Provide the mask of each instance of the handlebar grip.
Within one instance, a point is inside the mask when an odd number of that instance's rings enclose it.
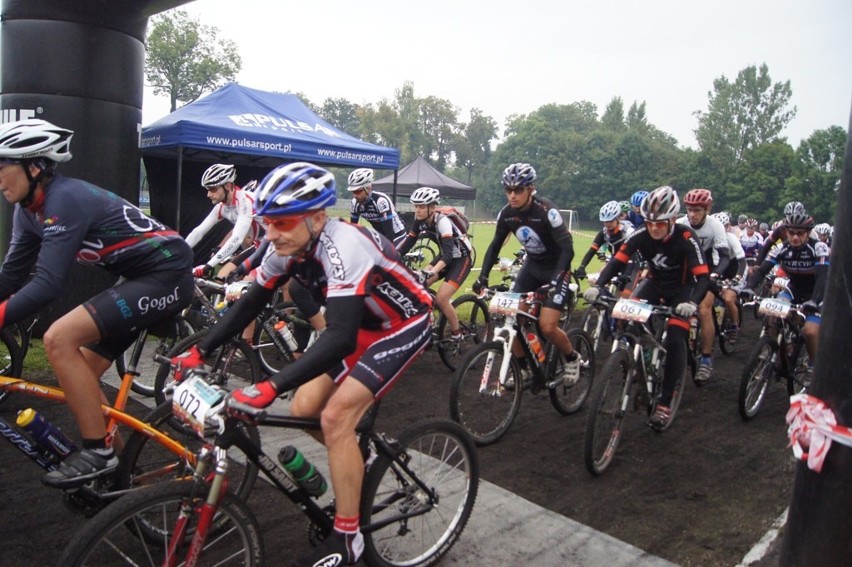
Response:
[[[267,410],[263,408],[256,408],[239,402],[230,397],[227,401],[227,405],[228,409],[235,411],[259,421],[263,421],[267,416]]]

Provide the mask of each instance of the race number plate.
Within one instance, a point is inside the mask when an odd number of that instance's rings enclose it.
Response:
[[[523,294],[508,292],[498,292],[493,297],[490,303],[489,310],[490,314],[507,316],[516,315],[520,308],[520,302]]]
[[[646,322],[653,313],[653,308],[651,304],[625,298],[620,298],[613,307],[611,315],[613,318],[639,322]]]
[[[791,308],[791,304],[784,300],[776,298],[763,298],[759,304],[758,313],[764,315],[782,318],[785,318],[789,313]]]
[[[173,412],[176,417],[191,427],[198,435],[203,437],[205,421],[212,407],[218,404],[222,399],[224,392],[213,388],[200,377],[194,375],[176,387],[173,398]]]

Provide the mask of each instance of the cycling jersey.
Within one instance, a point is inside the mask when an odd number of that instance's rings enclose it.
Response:
[[[639,212],[634,210],[630,210],[632,211],[628,211],[628,215],[627,220],[632,224],[634,228],[638,228],[644,225],[644,219]]]
[[[756,263],[761,264],[767,257],[767,256],[776,244],[782,244],[786,239],[786,226],[782,225],[770,232],[769,237],[766,237],[756,256]]]
[[[533,263],[550,268],[552,274],[551,281],[561,281],[565,273],[569,271],[574,252],[572,238],[556,205],[549,199],[533,196],[530,204],[522,209],[516,209],[507,204],[498,214],[495,234],[483,260],[481,276],[487,278],[493,265],[497,260],[499,251],[509,234],[514,234],[526,252],[526,263]]]
[[[676,222],[688,227],[699,244],[705,259],[712,272],[720,275],[725,272],[730,262],[730,253],[725,229],[723,224],[715,218],[707,215],[700,227],[690,226],[687,215],[680,218]]]
[[[234,224],[230,237],[207,263],[210,266],[215,266],[226,261],[240,249],[246,236],[250,237],[253,243],[258,243],[265,229],[264,223],[253,216],[253,195],[246,192],[235,186],[230,197],[230,203],[223,202],[216,204],[203,221],[185,238],[192,248],[221,220],[227,220]]]
[[[759,250],[762,246],[764,242],[763,237],[755,230],[750,236],[747,231],[739,237],[739,242],[747,258],[752,258],[757,256]]]
[[[789,279],[789,286],[794,295],[794,301],[800,303],[809,300],[819,303],[823,300],[826,286],[829,263],[829,250],[826,243],[810,239],[798,247],[793,247],[789,242],[785,242],[779,249],[774,258],[767,258],[754,273],[749,283],[749,288],[754,289],[755,285],[765,277],[776,264],[782,268]]]
[[[453,260],[470,256],[471,246],[469,239],[460,230],[445,214],[435,212],[432,217],[422,220],[415,220],[411,228],[397,248],[400,254],[404,255],[413,247],[420,235],[424,234],[432,240],[440,244],[441,250],[441,255],[433,261],[432,266],[442,259],[448,267]]]
[[[604,226],[595,237],[588,251],[579,265],[585,268],[591,260],[592,256],[603,246],[608,246],[611,252],[615,253],[634,230],[633,225],[627,222],[621,221],[616,226],[615,230],[611,231]]]
[[[730,280],[739,280],[744,274],[747,268],[746,254],[740,242],[732,232],[726,232],[729,247],[731,250],[734,261],[730,262],[728,267],[722,275],[722,278]]]
[[[114,194],[84,181],[57,175],[52,178],[37,201],[25,208],[17,204],[14,211],[11,245],[0,270],[0,315],[0,327],[16,322],[37,312],[63,293],[73,261],[85,266],[100,266],[111,274],[129,279],[141,278],[156,273],[190,273],[192,256],[191,251],[179,234],[144,214],[140,209]],[[141,314],[141,306],[121,304],[121,316],[129,320]],[[35,276],[24,285],[34,263]]]
[[[350,222],[357,224],[361,217],[370,223],[372,227],[392,241],[403,235],[405,228],[403,223],[396,211],[391,199],[384,193],[376,191],[371,191],[364,202],[360,203],[353,196],[350,207]]]

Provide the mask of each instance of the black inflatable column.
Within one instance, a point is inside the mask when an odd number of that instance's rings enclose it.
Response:
[[[71,146],[73,159],[60,167],[63,174],[84,179],[120,195],[133,203],[138,203],[140,168],[138,144],[142,107],[145,54],[144,40],[148,16],[187,2],[180,1],[110,0],[3,0],[0,9],[0,119],[5,122],[26,118],[40,118],[75,131]],[[90,269],[74,273],[62,304],[52,306],[43,318],[51,320],[110,283],[99,271]],[[0,198],[0,252],[5,253],[8,247],[12,207]]]

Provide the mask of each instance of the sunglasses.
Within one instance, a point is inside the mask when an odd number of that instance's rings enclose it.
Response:
[[[284,232],[290,231],[299,226],[307,215],[303,214],[301,215],[274,217],[264,216],[263,219],[264,223],[268,226],[274,227],[277,231]]]
[[[669,221],[668,220],[656,221],[649,220],[645,220],[645,224],[649,226],[650,227],[658,228],[662,228],[668,226]]]
[[[791,229],[787,229],[788,236],[802,237],[808,234],[808,230],[797,230]]]
[[[526,186],[520,186],[514,187],[506,186],[504,191],[508,194],[511,193],[520,194],[526,191],[529,188]]]

